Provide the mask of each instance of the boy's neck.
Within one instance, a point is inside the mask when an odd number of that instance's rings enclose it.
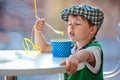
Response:
[[[76,50],[81,48],[85,46],[91,42],[93,41],[80,41],[82,42],[77,42],[76,45]]]

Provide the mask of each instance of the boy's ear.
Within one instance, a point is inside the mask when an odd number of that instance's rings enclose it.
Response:
[[[98,29],[96,25],[92,26],[91,27],[91,32],[89,33],[94,34],[96,33]]]

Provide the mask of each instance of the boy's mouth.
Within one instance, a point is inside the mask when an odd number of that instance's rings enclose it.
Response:
[[[75,33],[71,31],[70,33],[69,33],[72,38],[75,34]]]

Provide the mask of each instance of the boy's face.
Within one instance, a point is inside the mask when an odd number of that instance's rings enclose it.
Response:
[[[68,18],[68,34],[71,39],[76,42],[87,41],[91,39],[93,37],[94,33],[94,29],[93,28],[95,27],[90,27],[87,20],[82,18],[83,17],[79,16],[69,15]]]

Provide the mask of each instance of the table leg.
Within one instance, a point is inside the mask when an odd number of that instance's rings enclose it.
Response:
[[[6,76],[5,75],[4,80],[17,80],[17,76]]]

